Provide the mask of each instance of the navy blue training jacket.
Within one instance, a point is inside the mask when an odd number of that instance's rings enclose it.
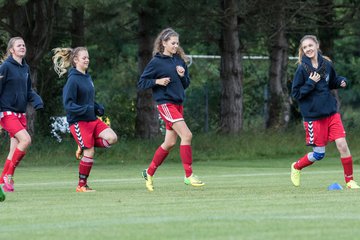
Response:
[[[330,90],[339,88],[342,81],[347,81],[346,78],[338,76],[335,71],[331,62],[327,60],[320,54],[318,56],[318,68],[313,68],[310,58],[303,56],[301,63],[298,67],[295,74],[292,85],[292,97],[298,101],[301,113],[305,121],[309,121],[321,119],[332,115],[337,112],[337,102]],[[309,78],[310,72],[314,72],[315,71],[321,75],[321,80],[317,83]]]
[[[43,102],[41,98],[32,88],[32,82],[30,76],[30,72],[29,67],[24,58],[22,61],[22,64],[20,64],[10,56],[0,65],[0,111],[10,111],[18,113],[25,113],[26,111],[27,105],[29,101],[36,110],[43,108]]]
[[[157,53],[151,60],[145,68],[139,80],[137,85],[139,90],[143,90],[147,89],[152,88],[153,92],[153,99],[159,104],[167,103],[182,104],[184,100],[185,96],[185,90],[190,84],[190,79],[186,63],[181,59],[179,55],[173,55],[172,57]],[[155,85],[155,80],[164,77],[170,77],[170,83],[166,86]],[[184,77],[180,77],[177,72],[176,66],[182,66],[185,70]]]
[[[104,110],[102,105],[95,103],[95,91],[93,82],[89,74],[84,74],[80,72],[74,68],[70,68],[68,75],[68,79],[63,89],[63,104],[66,112],[67,120],[70,125],[76,122],[81,121],[93,121],[97,119],[97,115],[101,116],[102,114],[96,114],[99,110],[100,107],[103,113]]]

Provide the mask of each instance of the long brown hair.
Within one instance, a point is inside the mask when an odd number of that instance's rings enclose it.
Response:
[[[159,33],[154,42],[153,52],[153,56],[154,56],[158,53],[159,53],[163,54],[164,50],[163,41],[167,41],[171,38],[170,37],[176,36],[174,37],[179,37],[179,34],[171,28],[166,28]],[[187,57],[184,51],[180,45],[179,46],[177,49],[177,53],[185,62],[189,62],[189,57]]]
[[[52,58],[55,72],[59,75],[59,77],[63,76],[67,71],[67,69],[71,66],[76,67],[74,60],[75,57],[77,57],[79,52],[82,51],[87,51],[87,48],[83,47],[78,47],[74,49],[70,48],[55,48],[52,50],[54,54]]]

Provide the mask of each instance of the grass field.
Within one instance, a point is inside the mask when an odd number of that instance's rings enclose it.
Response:
[[[141,170],[147,165],[142,163],[109,165],[103,164],[94,165],[89,184],[98,191],[94,193],[76,193],[77,166],[75,161],[65,166],[46,167],[28,166],[19,167],[16,174],[15,193],[8,193],[5,202],[0,203],[0,239],[144,239],[148,240],[157,239],[295,239],[360,239],[360,210],[359,191],[354,190],[328,191],[327,186],[334,182],[338,182],[344,186],[341,165],[338,159],[327,158],[303,171],[301,187],[296,188],[291,185],[289,177],[290,160],[286,159],[277,159],[242,161],[203,161],[195,162],[194,171],[206,182],[206,186],[202,188],[187,187],[182,181],[183,171],[180,163],[167,162],[159,168],[155,180],[155,191],[151,193],[145,189],[144,182],[140,176]],[[355,164],[355,174],[360,180],[360,166]]]

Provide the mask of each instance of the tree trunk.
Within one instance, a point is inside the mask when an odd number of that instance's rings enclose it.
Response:
[[[320,48],[323,54],[333,60],[333,54],[334,40],[338,35],[338,30],[331,25],[334,21],[335,17],[333,0],[319,0],[319,8],[318,12],[319,16],[322,16],[321,21],[318,21],[319,31],[318,36],[320,43]],[[341,103],[337,89],[333,89],[331,92],[335,97],[337,101],[337,107],[339,112]]]
[[[156,105],[152,98],[152,89],[149,89],[145,91],[137,91],[136,109],[137,113],[136,117],[135,130],[138,137],[149,139],[153,138],[158,135],[160,131],[159,122],[159,115],[157,110]],[[139,19],[139,39],[138,44],[139,48],[138,57],[138,67],[139,73],[142,73],[144,69],[152,57],[152,38],[150,37],[153,33],[152,29],[154,16],[145,8],[146,7],[139,9],[138,13]]]
[[[222,27],[220,44],[221,56],[220,76],[222,84],[220,106],[220,132],[228,134],[232,134],[241,133],[243,122],[243,99],[242,76],[242,69],[239,38],[237,14],[238,8],[236,0],[221,0],[221,3],[224,15],[223,23]]]
[[[285,14],[284,9],[282,4],[278,6],[281,8],[276,17],[276,24],[275,33],[269,39],[270,64],[269,75],[269,104],[268,108],[269,110],[268,117],[265,122],[266,128],[279,129],[283,129],[287,127],[290,119],[290,105],[286,83],[287,77],[288,51],[287,53],[288,45],[287,40],[285,36]]]

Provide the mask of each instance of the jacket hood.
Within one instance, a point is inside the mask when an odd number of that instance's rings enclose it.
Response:
[[[305,55],[303,55],[301,62],[304,63],[309,66],[312,66],[311,59]],[[321,66],[323,62],[324,58],[323,57],[319,52],[318,55],[318,66]]]
[[[68,77],[69,77],[73,75],[76,76],[74,75],[78,75],[88,77],[89,75],[87,72],[84,74],[77,70],[77,69],[73,67],[69,70]]]
[[[167,55],[165,55],[161,53],[157,52],[159,53],[156,53],[154,57],[165,59],[169,59],[173,57],[178,56],[178,54],[174,54],[172,57]]]
[[[20,65],[11,55],[4,61],[6,61],[15,65],[19,66],[23,66],[27,65],[27,64],[24,58],[23,57],[22,62]]]

